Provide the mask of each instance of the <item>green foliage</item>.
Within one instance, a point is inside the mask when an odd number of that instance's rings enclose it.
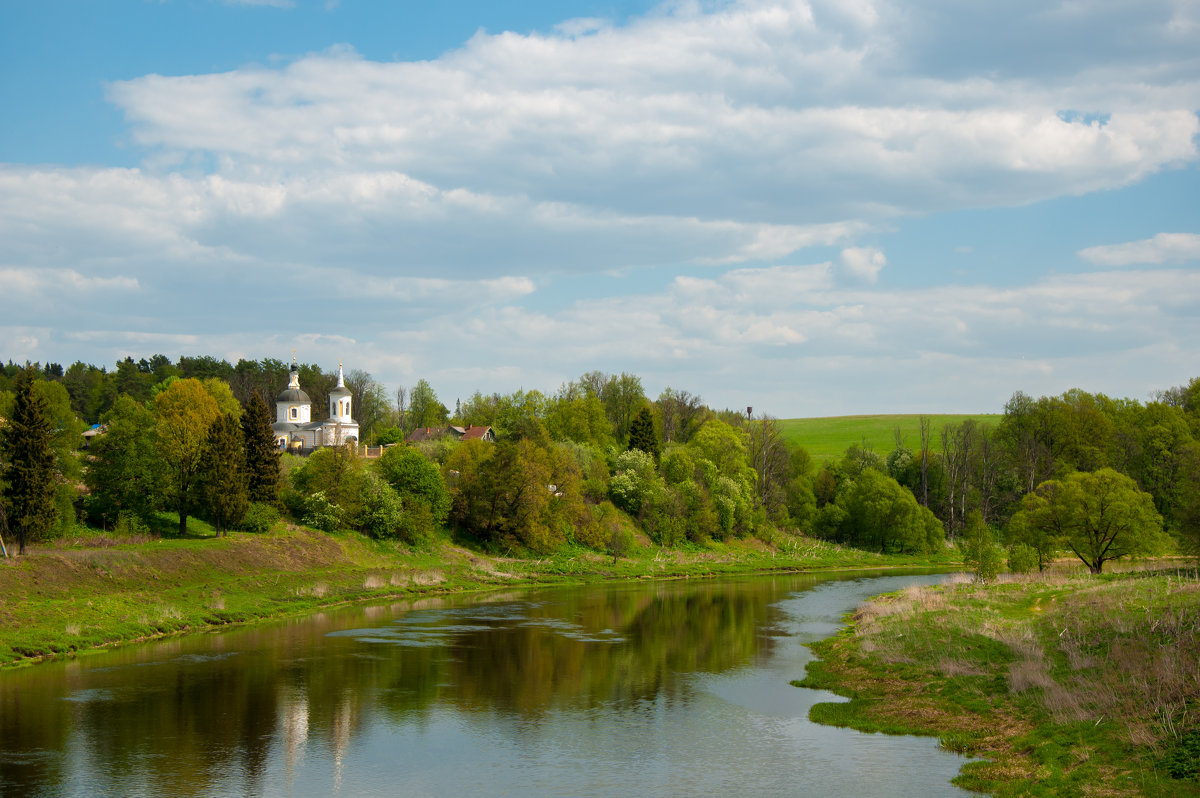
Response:
[[[1013,522],[1022,542],[1034,541],[1038,535],[1069,549],[1095,574],[1101,573],[1105,562],[1123,557],[1155,554],[1163,551],[1169,542],[1162,531],[1161,518],[1154,507],[1152,497],[1140,490],[1130,478],[1111,469],[1102,469],[1095,472],[1073,473],[1061,480],[1051,480],[1039,485],[1035,492],[1026,496]]]
[[[320,491],[330,503],[338,506],[345,514],[345,520],[357,518],[361,510],[363,489],[363,463],[350,446],[321,447],[306,459],[303,465],[291,472],[291,481],[301,495],[309,496]]]
[[[449,419],[449,411],[438,399],[437,394],[429,383],[424,379],[420,379],[411,390],[407,418],[407,428],[411,430],[421,427],[444,427]]]
[[[56,471],[62,479],[74,481],[80,476],[80,465],[77,451],[85,426],[78,418],[72,407],[69,394],[61,383],[39,380],[34,383],[33,389],[45,400],[46,416],[52,430],[50,444],[54,455]]]
[[[661,463],[661,469],[663,477],[669,485],[678,485],[691,482],[695,472],[695,462],[686,449],[680,446],[671,446],[663,457]]]
[[[1172,779],[1181,780],[1200,781],[1200,728],[1184,733],[1180,737],[1162,759],[1162,767]]]
[[[241,424],[233,415],[221,414],[210,426],[205,443],[199,475],[200,498],[203,516],[213,524],[218,537],[239,524],[246,511],[249,500],[248,481]]]
[[[155,415],[149,408],[127,396],[120,396],[103,418],[104,433],[94,438],[88,449],[89,462],[83,476],[88,492],[84,507],[91,520],[108,527],[120,517],[132,515],[145,521],[160,505],[166,472],[156,447]]]
[[[651,492],[659,488],[661,481],[657,474],[652,454],[640,449],[630,449],[618,455],[613,466],[613,475],[609,483],[609,493],[615,505],[636,517],[642,512],[643,506]]]
[[[54,452],[52,447],[53,431],[46,400],[35,388],[36,371],[27,367],[17,376],[15,397],[12,417],[0,431],[0,461],[4,503],[9,527],[17,532],[19,553],[24,554],[27,542],[46,538],[55,522],[57,512],[55,503],[56,473]]]
[[[204,445],[210,425],[222,414],[217,402],[198,379],[175,379],[154,398],[156,442],[160,458],[166,465],[166,479],[174,498],[174,505],[179,517],[179,535],[187,534],[187,515],[191,511],[192,493],[201,467]]]
[[[450,512],[450,494],[437,467],[423,456],[421,452],[408,446],[395,446],[385,450],[375,465],[377,471],[401,497],[412,497],[428,507],[431,520],[435,524],[444,523]]]
[[[835,504],[838,510],[822,509],[817,518],[817,525],[822,535],[844,543],[875,549],[883,553],[890,551],[933,553],[940,545],[942,536],[941,525],[928,509],[920,506],[911,493],[879,470],[867,467],[853,480],[846,480],[840,488]]]
[[[614,525],[606,543],[606,551],[613,559],[614,564],[620,559],[627,557],[632,549],[633,545],[633,536],[629,531],[622,527]]]
[[[1007,566],[1012,573],[1027,574],[1036,569],[1040,570],[1041,566],[1038,553],[1034,548],[1024,543],[1016,542],[1008,546]]]
[[[988,583],[995,580],[999,573],[1001,565],[1001,550],[996,541],[994,531],[984,524],[980,513],[972,512],[967,518],[965,532],[961,544],[966,565],[971,568],[976,581]]]
[[[239,527],[244,531],[259,534],[269,533],[279,519],[279,512],[273,504],[251,501],[248,505]]]
[[[658,435],[655,430],[653,416],[648,406],[643,406],[634,417],[630,425],[629,442],[628,448],[640,450],[649,454],[657,461],[660,456],[660,444]]]
[[[301,521],[306,525],[327,533],[331,533],[342,527],[345,517],[345,513],[341,507],[328,499],[323,491],[319,490],[303,498],[303,513]]]
[[[363,474],[362,506],[355,524],[359,529],[376,538],[397,537],[404,526],[404,513],[400,495],[389,483],[372,471],[368,471]]]
[[[259,392],[254,390],[241,418],[249,496],[253,502],[273,503],[278,501],[280,473],[280,453],[276,448],[271,413]]]

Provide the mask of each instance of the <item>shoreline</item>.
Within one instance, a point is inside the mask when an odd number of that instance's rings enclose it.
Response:
[[[883,556],[805,538],[786,537],[773,547],[748,539],[705,548],[661,549],[650,546],[635,547],[628,557],[619,560],[579,547],[532,559],[492,556],[443,542],[435,551],[410,551],[352,534],[326,534],[295,526],[262,535],[240,534],[218,539],[152,540],[84,548],[55,548],[0,562],[0,640],[0,669],[14,669],[125,645],[284,619],[340,606],[423,596],[476,593],[499,589],[606,581],[664,580],[860,570],[951,569],[960,565],[950,551],[941,557]]]
[[[966,789],[1000,796],[1082,794],[1173,796],[1200,795],[1200,773],[1178,776],[1189,760],[1189,735],[1200,738],[1188,711],[1197,696],[1193,670],[1200,661],[1200,637],[1194,621],[1200,614],[1200,569],[1171,562],[1157,569],[1093,577],[1056,574],[1044,577],[1012,578],[989,585],[964,582],[881,595],[861,605],[834,636],[808,645],[817,656],[794,686],[827,690],[851,701],[813,705],[811,721],[863,731],[935,737],[945,749],[979,758],[965,764],[953,783]]]

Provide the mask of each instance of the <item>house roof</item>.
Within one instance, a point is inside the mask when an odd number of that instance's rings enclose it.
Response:
[[[473,426],[468,425],[466,428],[455,428],[461,430],[461,439],[483,439],[494,438],[494,434],[490,426],[483,426],[479,425]]]

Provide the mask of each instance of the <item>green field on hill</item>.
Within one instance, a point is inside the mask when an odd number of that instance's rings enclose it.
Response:
[[[787,419],[779,421],[785,439],[806,449],[816,464],[841,457],[851,444],[863,445],[882,456],[893,450],[895,443],[895,430],[899,427],[903,444],[916,451],[920,443],[920,415],[863,415],[819,418]],[[931,451],[941,451],[941,432],[947,424],[955,425],[969,419],[996,426],[1002,418],[1002,414],[963,414],[959,415],[929,415],[931,423]]]

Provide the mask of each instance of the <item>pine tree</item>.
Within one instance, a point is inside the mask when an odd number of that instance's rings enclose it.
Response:
[[[279,460],[280,456],[275,446],[275,439],[269,407],[256,390],[250,398],[242,417],[242,427],[245,450],[245,457],[250,501],[275,504],[278,499],[280,467]]]
[[[16,529],[20,554],[25,554],[26,542],[46,537],[53,525],[55,518],[56,467],[51,443],[52,431],[45,399],[34,390],[35,369],[27,367],[17,376],[15,400],[11,419],[0,432],[0,460],[4,465],[4,498],[9,526]]]
[[[629,449],[639,449],[653,455],[656,461],[660,455],[660,446],[658,437],[655,431],[652,413],[648,407],[643,406],[634,417],[630,425]]]
[[[248,484],[241,426],[238,420],[227,414],[222,414],[210,425],[204,446],[200,474],[202,511],[216,529],[218,538],[226,533],[229,526],[238,524],[245,515],[248,504]]]

